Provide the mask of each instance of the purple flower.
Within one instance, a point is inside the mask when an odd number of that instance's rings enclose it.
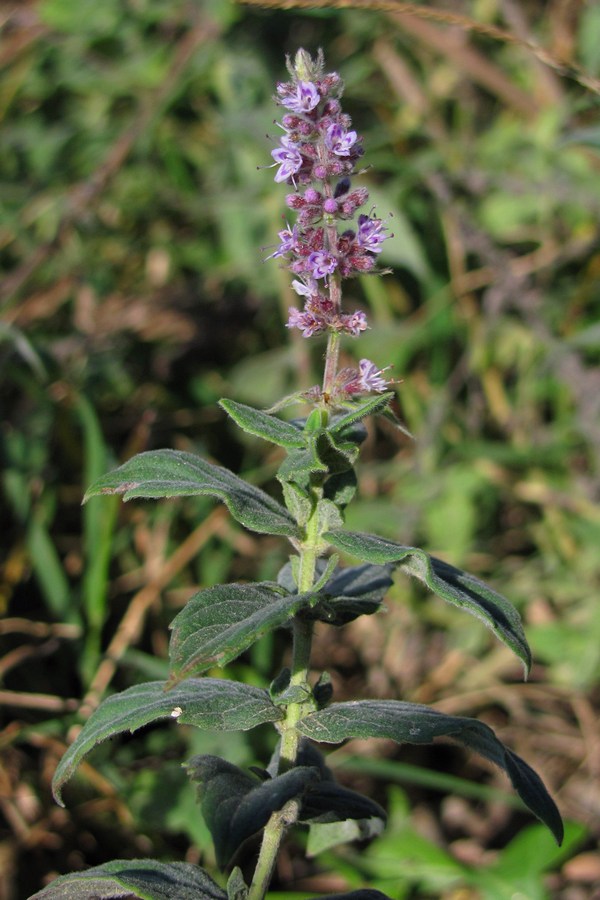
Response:
[[[277,172],[274,179],[276,183],[284,182],[293,177],[300,169],[303,163],[303,158],[296,145],[287,136],[281,138],[282,146],[272,151],[271,155],[275,161],[280,167]]]
[[[376,254],[381,252],[381,245],[388,236],[384,233],[386,229],[382,220],[368,216],[363,214],[358,217],[358,226],[357,243],[362,249]]]
[[[340,318],[344,331],[354,336],[357,336],[368,328],[368,323],[365,313],[361,311],[356,311],[349,315],[342,315]]]
[[[301,311],[293,307],[289,309],[289,317],[285,327],[292,328],[297,328],[301,330],[303,337],[308,338],[326,329],[327,323],[314,314],[307,310]]]
[[[354,131],[344,131],[341,125],[334,123],[328,127],[325,136],[325,144],[336,156],[349,156],[352,148],[358,139],[358,134]]]
[[[298,295],[309,298],[318,293],[318,287],[312,278],[308,277],[305,282],[297,280],[293,280],[291,286]]]
[[[333,273],[337,266],[337,258],[328,252],[323,250],[319,250],[311,253],[308,257],[307,261],[307,265],[311,272],[313,278],[318,279],[322,278],[326,279],[328,275]]]
[[[359,383],[362,391],[368,392],[372,391],[379,392],[384,391],[389,382],[381,376],[385,369],[378,369],[374,363],[367,359],[361,359],[359,363]]]
[[[295,224],[292,229],[288,224],[286,229],[278,233],[280,244],[278,248],[269,256],[265,258],[265,261],[269,259],[276,258],[284,256],[288,253],[292,253],[296,251],[298,243],[298,230]]]
[[[311,82],[299,81],[295,86],[295,93],[290,92],[291,85],[287,84],[278,84],[277,89],[280,96],[280,101],[283,106],[299,114],[310,112],[317,106],[320,100],[320,95],[315,85]]]

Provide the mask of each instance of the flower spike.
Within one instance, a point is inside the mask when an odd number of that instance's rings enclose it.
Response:
[[[362,359],[358,369],[337,373],[338,337],[345,334],[356,338],[368,328],[367,316],[360,310],[348,313],[342,311],[342,281],[360,274],[382,272],[376,267],[384,242],[390,235],[384,221],[372,214],[360,214],[355,228],[345,226],[368,201],[368,189],[352,187],[352,177],[358,173],[356,167],[363,155],[362,140],[340,103],[344,83],[337,73],[324,73],[324,59],[321,50],[315,59],[301,48],[292,60],[287,60],[290,81],[278,83],[275,102],[285,110],[279,125],[283,132],[278,147],[271,152],[276,168],[275,182],[291,185],[295,190],[286,197],[287,207],[296,213],[296,223],[279,232],[280,244],[268,258],[277,258],[294,274],[292,288],[304,301],[304,309],[290,308],[287,328],[298,328],[304,338],[328,334],[324,387],[318,396],[345,399],[355,394],[383,392],[388,383],[376,365]]]

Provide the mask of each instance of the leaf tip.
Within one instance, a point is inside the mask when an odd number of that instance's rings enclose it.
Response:
[[[62,797],[62,789],[63,785],[62,781],[53,784],[52,791],[52,796],[54,800],[58,806],[64,809],[66,805]]]

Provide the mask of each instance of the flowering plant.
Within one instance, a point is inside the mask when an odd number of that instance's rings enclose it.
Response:
[[[271,258],[281,260],[294,276],[292,284],[305,306],[289,310],[288,328],[298,328],[305,337],[328,335],[323,384],[284,399],[276,408],[299,401],[314,407],[306,419],[291,422],[231,400],[221,400],[222,409],[243,429],[287,451],[278,472],[283,504],[233,473],[189,453],[161,450],[140,454],[96,482],[85,495],[120,494],[124,499],[208,495],[221,500],[241,525],[255,532],[285,537],[291,545],[290,558],[273,582],[216,585],[194,595],[172,623],[169,680],[140,684],[107,698],[90,716],[58,766],[52,787],[59,804],[64,784],[96,743],[164,718],[209,730],[235,731],[271,722],[278,733],[277,747],[264,769],[247,771],[211,754],[192,757],[186,766],[214,842],[217,865],[231,873],[224,889],[202,869],[186,863],[167,864],[151,860],[117,860],[77,874],[62,876],[34,897],[42,898],[93,897],[196,898],[203,900],[262,900],[268,889],[281,844],[292,826],[308,827],[316,844],[330,825],[339,823],[338,842],[374,836],[384,827],[386,812],[370,798],[338,785],[317,744],[338,744],[349,738],[385,737],[401,743],[427,744],[446,736],[502,767],[525,804],[548,826],[560,844],[563,826],[557,809],[537,774],[484,724],[469,718],[447,715],[422,705],[396,700],[334,702],[329,677],[311,672],[312,631],[317,621],[336,627],[379,610],[397,568],[415,577],[444,600],[478,617],[521,661],[527,674],[532,660],[518,614],[507,600],[473,576],[415,548],[344,528],[344,510],[356,492],[355,462],[366,433],[362,421],[373,413],[393,418],[388,380],[374,362],[362,358],[357,368],[338,368],[341,336],[358,337],[368,326],[363,311],[343,312],[342,282],[359,273],[374,273],[388,227],[372,213],[359,213],[355,228],[345,226],[368,201],[368,191],[351,183],[363,153],[360,138],[341,108],[342,81],[337,73],[325,74],[322,53],[313,59],[301,49],[289,65],[290,81],[277,85],[277,101],[284,109],[281,143],[273,152],[276,182],[292,186],[286,205],[296,213],[296,223],[283,229]],[[285,627],[293,636],[290,665],[276,673],[268,689],[204,673],[232,662],[264,634]],[[338,895],[343,898],[382,898],[381,892],[367,889]],[[340,554],[360,559],[359,565],[340,566]]]

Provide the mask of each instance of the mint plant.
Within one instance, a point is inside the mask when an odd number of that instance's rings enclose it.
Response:
[[[59,764],[53,782],[54,798],[62,804],[62,788],[86,755],[101,741],[162,719],[210,730],[236,731],[271,723],[279,736],[275,752],[263,769],[244,770],[212,754],[195,756],[185,764],[213,840],[218,867],[231,873],[224,889],[196,865],[123,859],[57,879],[35,898],[93,897],[194,898],[201,900],[261,900],[266,896],[282,842],[291,827],[308,827],[313,848],[376,835],[385,824],[385,811],[371,799],[337,784],[318,745],[340,743],[350,738],[386,737],[400,743],[427,744],[446,736],[503,768],[523,801],[561,843],[563,832],[560,814],[536,772],[499,740],[489,726],[470,718],[443,714],[424,705],[397,700],[335,701],[327,673],[314,674],[310,668],[314,623],[339,626],[380,609],[396,568],[417,578],[442,599],[478,617],[521,660],[526,676],[532,660],[518,613],[506,599],[478,579],[416,548],[344,528],[344,511],[358,489],[355,467],[366,432],[362,421],[371,415],[386,416],[400,427],[389,405],[394,395],[384,370],[366,358],[355,367],[338,367],[342,336],[358,337],[369,326],[363,311],[343,311],[342,284],[359,273],[379,273],[378,256],[390,231],[372,212],[358,213],[368,203],[368,190],[351,184],[363,152],[361,140],[341,106],[342,82],[337,73],[325,74],[322,52],[313,59],[302,49],[288,65],[290,81],[278,84],[276,102],[284,109],[279,146],[272,152],[275,182],[292,187],[286,203],[297,219],[279,233],[279,245],[269,256],[289,269],[303,309],[291,308],[287,327],[299,329],[305,338],[327,335],[323,383],[285,398],[267,412],[225,398],[220,405],[241,429],[287,451],[278,473],[282,502],[229,471],[188,453],[164,449],[140,454],[91,485],[84,499],[115,493],[126,499],[208,495],[223,502],[235,520],[251,531],[288,539],[290,559],[272,582],[215,585],[194,595],[172,623],[169,679],[140,684],[105,699],[88,719]],[[282,627],[292,636],[291,665],[274,674],[268,690],[204,673],[231,663],[265,634]],[[306,418],[286,422],[275,413],[294,402],[313,407]],[[380,892],[367,889],[338,895],[344,898],[384,897]],[[341,565],[341,555],[359,560],[357,565]]]

